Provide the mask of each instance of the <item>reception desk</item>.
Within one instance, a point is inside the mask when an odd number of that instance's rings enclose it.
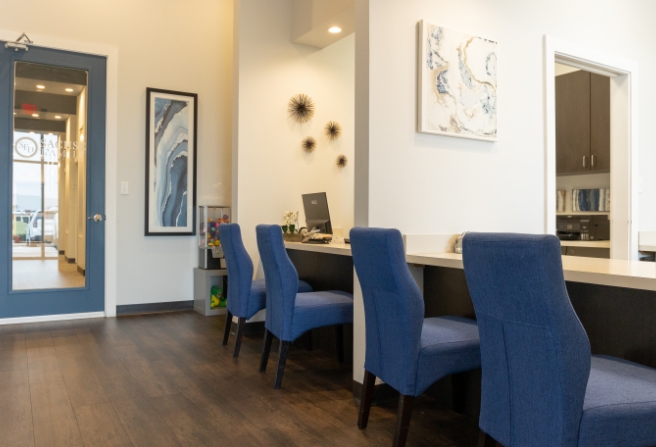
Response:
[[[563,256],[563,266],[567,289],[574,308],[588,334],[593,354],[612,355],[656,368],[656,263]],[[353,353],[355,386],[362,381],[364,357],[364,316],[359,286],[353,272],[350,245],[346,244],[315,245],[296,243],[286,243],[286,248],[298,270],[300,278],[320,286],[316,288],[339,288],[354,292],[355,302]],[[418,253],[415,245],[414,254],[406,254],[406,260],[424,295],[426,317],[453,315],[474,317],[474,311],[464,275],[462,256],[454,253]]]

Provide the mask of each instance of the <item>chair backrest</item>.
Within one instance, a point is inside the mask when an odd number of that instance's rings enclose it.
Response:
[[[477,317],[481,344],[482,370],[482,387],[481,410],[479,422],[481,429],[506,446],[576,446],[584,398],[591,364],[589,340],[572,306],[566,289],[562,265],[560,242],[554,235],[543,235],[466,233],[463,242],[463,255],[465,274]]]
[[[267,309],[265,326],[268,330],[281,340],[291,341],[293,311],[298,290],[298,274],[285,249],[281,227],[277,225],[258,225],[256,231],[258,247],[265,275],[265,280],[267,293],[266,302]]]
[[[248,318],[248,301],[250,294],[254,269],[252,261],[244,246],[239,225],[235,223],[219,225],[219,237],[224,254],[225,259],[228,272],[228,299],[227,303],[228,309],[234,316]]]
[[[350,233],[353,261],[363,294],[366,334],[366,346],[365,369],[378,377],[403,394],[415,395],[416,368],[419,351],[424,312],[424,304],[421,292],[410,274],[405,258],[401,233],[394,229],[366,228],[353,228]]]

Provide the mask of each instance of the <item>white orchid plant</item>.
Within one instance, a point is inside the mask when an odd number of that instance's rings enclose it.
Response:
[[[283,233],[288,233],[292,234],[299,233],[304,229],[298,227],[299,212],[285,211],[283,218],[284,224],[282,227]]]

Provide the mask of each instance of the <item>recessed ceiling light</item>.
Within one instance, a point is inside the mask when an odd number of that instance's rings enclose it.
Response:
[[[39,89],[45,89],[45,86],[43,85],[37,85],[36,88]]]
[[[63,118],[59,115],[56,115],[55,118],[56,119],[60,119]]]
[[[335,34],[339,33],[343,30],[341,28],[337,26],[333,26],[328,29],[329,32]]]
[[[38,118],[39,116],[39,114],[35,113],[34,114],[33,112],[32,117]]]
[[[73,92],[73,89],[71,88],[66,88],[65,91],[68,92]]]

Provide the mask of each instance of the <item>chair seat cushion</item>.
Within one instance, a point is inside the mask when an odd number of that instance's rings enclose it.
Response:
[[[654,369],[616,358],[603,356],[592,356],[590,374],[587,386],[579,434],[579,447],[593,447],[614,446],[631,447],[656,445],[656,369]]]
[[[258,312],[266,307],[266,287],[265,280],[261,279],[259,280],[253,280],[250,293],[248,300],[247,312],[246,315],[236,315],[239,317],[243,317],[248,319],[254,316]],[[313,288],[307,282],[299,280],[298,292],[303,293],[312,292]]]
[[[353,295],[349,293],[341,291],[317,291],[319,292],[300,293],[296,295],[295,303],[292,320],[291,339],[285,341],[293,341],[308,330],[324,326],[353,323]]]
[[[477,325],[474,320],[462,317],[449,316],[447,317],[424,318],[421,335],[421,347],[418,358],[417,375],[415,386],[415,396],[422,394],[426,389],[439,379],[454,373],[481,368],[479,334]]]

